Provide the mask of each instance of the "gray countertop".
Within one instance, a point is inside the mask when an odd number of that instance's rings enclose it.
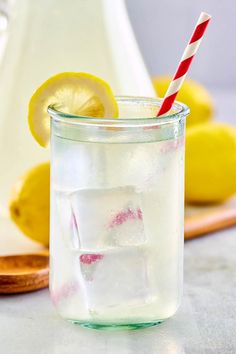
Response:
[[[175,316],[159,326],[143,330],[131,331],[99,331],[86,329],[70,324],[58,317],[50,301],[48,290],[43,290],[29,294],[0,297],[0,333],[1,353],[14,354],[74,354],[78,353],[83,354],[96,353],[129,354],[133,353],[148,354],[158,353],[163,354],[236,354],[236,259],[235,255],[236,243],[236,227],[185,243],[185,280],[184,295],[181,308]]]

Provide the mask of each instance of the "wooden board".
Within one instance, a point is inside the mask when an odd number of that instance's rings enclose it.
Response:
[[[186,206],[185,211],[185,240],[186,240],[202,236],[231,226],[236,225],[236,197],[226,203],[218,205],[208,206]]]

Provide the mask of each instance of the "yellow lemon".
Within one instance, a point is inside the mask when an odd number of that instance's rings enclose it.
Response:
[[[39,165],[26,172],[26,174],[19,179],[14,187],[11,200],[9,205],[11,218],[25,235],[34,240],[46,246],[49,244],[49,205],[50,183],[50,165],[48,161]]]
[[[211,203],[222,202],[236,193],[236,128],[227,124],[219,123],[206,123],[187,129],[186,137],[186,179],[185,185],[186,195],[186,201],[193,203]]]
[[[64,72],[51,77],[38,88],[30,99],[28,110],[28,121],[30,130],[34,138],[41,146],[46,147],[48,143],[50,134],[50,118],[47,112],[48,105],[54,105],[60,111],[67,113],[84,116],[89,116],[99,118],[118,118],[118,106],[114,96],[110,87],[105,81],[95,76],[86,73]]]
[[[190,109],[190,114],[187,120],[187,127],[189,127],[199,123],[203,123],[209,121],[213,116],[214,109],[213,105],[213,101],[209,93],[203,86],[196,82],[192,80],[186,79],[181,88],[176,99],[186,104]],[[171,80],[171,76],[161,76],[153,78],[153,83],[157,93],[160,97],[164,97],[165,94]]]

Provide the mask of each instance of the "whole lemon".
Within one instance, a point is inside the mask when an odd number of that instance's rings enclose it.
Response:
[[[24,234],[30,238],[46,246],[49,244],[49,206],[50,184],[50,165],[48,161],[39,165],[26,172],[24,176],[19,179],[14,187],[9,207],[10,209],[10,215],[12,219]]]
[[[207,90],[200,84],[192,80],[186,79],[181,88],[176,99],[186,104],[190,109],[190,114],[187,120],[187,127],[192,126],[199,123],[207,122],[212,118],[214,110],[213,103],[211,96]],[[153,83],[157,93],[159,97],[164,97],[170,82],[172,78],[169,76],[158,76],[153,78]]]
[[[227,124],[219,123],[206,123],[187,129],[186,137],[186,164],[185,187],[185,196],[187,202],[196,203],[211,203],[222,202],[236,193],[236,128]]]

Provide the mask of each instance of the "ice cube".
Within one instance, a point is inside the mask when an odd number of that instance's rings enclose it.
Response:
[[[60,228],[62,232],[62,235],[65,245],[71,249],[79,249],[80,247],[80,242],[78,225],[72,207],[70,199],[70,193],[64,192],[56,192],[56,197],[55,195],[58,220],[59,225],[60,223]]]
[[[81,254],[80,257],[80,265],[82,274],[85,280],[91,281],[93,280],[93,276],[97,263],[98,262],[103,259],[103,254]]]
[[[138,206],[129,206],[120,211],[114,216],[110,222],[109,227],[110,232],[108,233],[107,243],[111,245],[122,246],[129,246],[143,244],[146,240],[144,230],[143,218],[142,211]]]
[[[76,222],[79,228],[80,244],[82,250],[88,250],[93,251],[118,246],[137,245],[145,242],[145,236],[143,222],[142,218],[141,201],[140,193],[136,192],[135,188],[130,186],[106,189],[91,189],[77,191],[71,194],[71,203],[75,217]]]
[[[115,249],[106,251],[102,253],[93,253],[81,254],[78,260],[80,264],[80,268],[84,282],[83,286],[88,308],[96,313],[100,311],[124,304],[128,304],[136,306],[145,304],[147,302],[151,301],[152,295],[152,289],[148,277],[148,261],[145,250],[139,247],[122,247]]]

